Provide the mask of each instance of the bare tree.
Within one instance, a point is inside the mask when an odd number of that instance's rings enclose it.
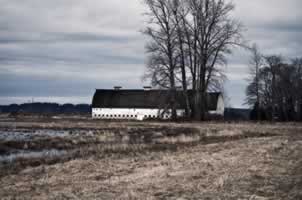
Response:
[[[225,77],[222,69],[226,62],[226,55],[231,53],[234,46],[242,44],[242,28],[241,24],[229,15],[234,10],[234,5],[223,0],[145,0],[150,12],[148,14],[150,21],[149,25],[144,32],[151,40],[147,46],[147,51],[149,55],[148,69],[149,75],[152,79],[152,84],[168,88],[171,92],[171,100],[172,110],[176,117],[175,105],[176,87],[179,82],[182,86],[186,102],[186,114],[189,115],[189,109],[196,120],[204,120],[207,109],[207,93],[209,89],[220,89],[223,81]],[[193,99],[189,100],[188,89],[190,82],[193,93]],[[189,104],[193,101],[193,105]]]
[[[295,81],[293,86],[295,98],[295,106],[297,114],[296,115],[296,120],[302,120],[302,58],[296,58],[294,59],[293,59],[291,64],[295,69],[295,74],[294,79]]]
[[[271,118],[273,122],[276,118],[277,114],[277,88],[276,79],[279,69],[282,64],[282,56],[274,55],[270,55],[272,56],[266,56],[265,58],[267,65],[270,71],[272,76],[271,87],[271,97],[272,95],[271,102],[272,115]]]
[[[254,78],[252,80],[247,88],[247,95],[252,95],[247,98],[250,102],[257,104],[257,94],[259,95],[258,100],[265,112],[267,117],[266,119],[285,121],[295,120],[299,120],[301,116],[301,100],[302,70],[302,59],[295,59],[290,63],[285,62],[282,56],[276,55],[272,55],[270,56],[265,56],[263,60],[263,64],[258,70],[258,77],[256,81],[255,75],[252,74]],[[258,82],[258,86],[257,87],[256,82]],[[258,92],[255,90],[258,89]]]
[[[191,28],[191,32],[195,34],[193,37],[196,41],[195,48],[193,48],[194,52],[193,54],[197,54],[198,58],[195,58],[196,65],[194,67],[194,74],[196,82],[194,87],[196,88],[194,111],[195,109],[195,119],[200,120],[204,120],[207,106],[206,97],[208,87],[213,79],[214,74],[220,71],[218,66],[226,63],[226,55],[232,53],[231,48],[242,43],[242,25],[234,19],[230,17],[230,13],[234,10],[234,5],[223,0],[188,0],[188,3],[193,21]]]
[[[260,71],[261,67],[263,67],[264,61],[263,55],[261,54],[256,44],[252,44],[254,45],[250,48],[251,53],[251,57],[249,63],[249,73],[250,77],[248,79],[249,84],[248,85],[246,91],[246,96],[245,104],[249,105],[254,107],[257,114],[257,120],[261,119],[260,118],[260,108],[262,107],[261,94],[260,95],[261,90]]]
[[[171,111],[172,109],[172,119],[175,120],[177,116],[176,111],[176,82],[175,78],[176,64],[176,27],[173,21],[173,13],[171,9],[171,2],[167,0],[144,0],[149,9],[149,13],[147,13],[149,20],[149,25],[144,32],[151,39],[146,48],[149,55],[149,60],[147,65],[149,74],[151,76],[153,84],[168,88],[170,92],[169,96]]]
[[[181,80],[183,92],[185,100],[185,111],[186,117],[190,117],[190,103],[188,91],[188,83],[186,65],[187,60],[185,38],[185,31],[184,29],[186,25],[184,19],[187,17],[185,16],[189,13],[185,10],[185,5],[183,0],[173,0],[170,5],[172,9],[173,13],[174,21],[177,31],[177,41],[179,52],[179,63],[181,71]]]

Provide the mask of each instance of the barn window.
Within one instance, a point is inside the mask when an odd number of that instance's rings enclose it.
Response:
[[[155,114],[153,117],[154,118],[156,118]]]
[[[120,118],[121,116],[119,113],[118,117]]]
[[[127,119],[129,116],[130,115],[127,115]]]
[[[122,115],[123,119],[125,116],[126,115]]]
[[[116,118],[116,115],[113,116]]]
[[[133,118],[133,115],[131,115],[131,118]]]
[[[135,115],[135,118],[137,118],[137,115]]]
[[[149,118],[151,118],[151,115],[149,115]]]
[[[110,115],[110,119],[111,118],[114,116]]]

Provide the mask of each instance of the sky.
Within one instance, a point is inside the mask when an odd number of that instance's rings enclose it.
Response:
[[[33,101],[67,103],[91,103],[92,97],[96,88],[111,88],[118,85],[124,88],[137,89],[150,84],[141,80],[145,70],[146,55],[144,47],[147,40],[140,32],[146,24],[146,19],[142,14],[147,10],[141,0],[43,0],[0,0],[0,104],[22,103]],[[232,15],[243,23],[245,29],[243,33],[245,40],[251,43],[257,43],[263,53],[268,55],[273,54],[281,54],[286,58],[302,57],[302,0],[232,0],[236,7]],[[229,98],[228,105],[234,107],[244,107],[245,90],[247,83],[246,79],[248,74],[249,53],[242,49],[236,49],[228,59],[228,64],[225,69],[228,79],[225,84],[225,89]]]

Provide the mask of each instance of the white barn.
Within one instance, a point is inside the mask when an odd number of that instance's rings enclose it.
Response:
[[[120,88],[116,88],[111,90],[97,89],[94,95],[92,103],[92,118],[97,119],[119,119],[140,120],[156,118],[167,119],[171,118],[171,110],[165,108],[169,94],[169,90],[151,90],[150,88],[146,89],[138,90],[123,90]],[[208,99],[208,109],[209,113],[222,116],[224,115],[224,102],[223,97],[221,93],[208,93],[207,97]],[[185,109],[185,103],[182,91],[177,91],[177,115],[180,117],[184,116]],[[193,92],[189,91],[189,95]]]

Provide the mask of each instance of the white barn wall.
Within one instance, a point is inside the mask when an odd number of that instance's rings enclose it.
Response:
[[[126,119],[143,120],[149,118],[157,118],[161,117],[159,115],[162,111],[158,109],[143,109],[123,108],[92,108],[92,117],[95,119]],[[179,117],[184,116],[185,111],[180,109],[178,111],[177,109],[177,114]],[[163,119],[169,119],[171,116],[170,111],[163,116]]]
[[[217,107],[215,111],[209,111],[210,114],[212,114],[224,116],[225,107],[224,102],[223,96],[221,95],[219,95],[217,103]]]
[[[167,119],[171,118],[171,110],[170,110],[166,113],[165,113],[163,117],[159,116],[159,115],[164,110],[156,109],[145,109],[123,108],[92,108],[92,118],[95,119],[117,119],[142,120],[152,118],[160,118]],[[213,110],[209,111],[210,114],[219,115],[223,116],[224,114],[225,109],[223,97],[222,95],[219,95],[217,102],[216,110]],[[178,109],[177,112],[177,116],[182,117],[186,114],[184,109]]]

